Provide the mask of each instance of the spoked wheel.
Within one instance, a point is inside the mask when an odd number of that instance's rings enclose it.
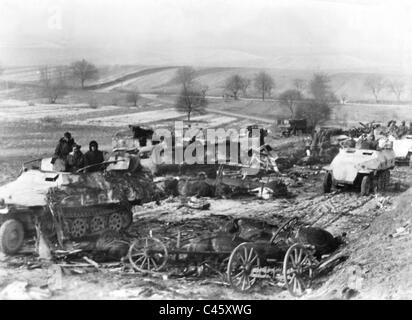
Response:
[[[166,265],[168,257],[168,252],[166,247],[159,239],[151,237],[147,237],[145,238],[139,239],[133,242],[129,249],[128,256],[130,262],[132,266],[135,270],[143,272],[152,271],[160,271]]]
[[[298,221],[298,217],[295,217],[291,218],[280,227],[279,228],[273,235],[270,241],[270,243],[274,243],[275,241],[279,236],[281,232],[286,232],[286,238],[288,238],[290,237],[293,230]]]
[[[232,287],[238,290],[243,291],[249,290],[256,282],[257,278],[251,276],[252,269],[260,266],[260,260],[258,255],[252,244],[248,243],[242,243],[233,250],[230,256],[227,269],[227,276],[228,280]]]
[[[284,259],[283,270],[283,274],[286,286],[288,290],[293,296],[298,297],[302,296],[305,293],[306,289],[310,288],[313,276],[313,269],[311,257],[308,251],[305,247],[300,244],[293,244],[288,250],[286,254]]]

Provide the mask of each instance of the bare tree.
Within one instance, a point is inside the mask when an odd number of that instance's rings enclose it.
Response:
[[[263,71],[262,70],[255,78],[255,87],[261,95],[263,101],[265,98],[265,94],[270,95],[271,91],[275,86],[275,83],[273,79],[270,75]]]
[[[90,63],[84,59],[82,59],[82,60],[74,62],[71,65],[72,72],[74,77],[80,80],[82,90],[84,86],[85,81],[98,79],[98,69],[91,63]]]
[[[284,105],[288,107],[290,111],[292,119],[294,118],[295,114],[295,107],[298,101],[302,100],[302,96],[301,92],[295,89],[291,89],[285,91],[280,94],[279,99],[282,105]]]
[[[252,83],[251,79],[246,78],[244,79],[245,81],[244,86],[242,90],[244,96],[246,96],[247,90],[250,87],[251,81]]]
[[[371,91],[375,98],[376,103],[380,102],[379,101],[379,95],[382,90],[386,87],[386,85],[385,81],[382,76],[376,75],[372,75],[374,76],[369,76],[365,81],[364,85]]]
[[[202,85],[204,86],[201,86],[200,90],[203,96],[206,97],[206,93],[209,89],[210,88],[206,85]]]
[[[337,99],[330,87],[330,80],[329,76],[323,73],[315,73],[309,83],[309,88],[311,93],[316,101],[326,102],[327,101],[336,101]]]
[[[329,119],[331,112],[331,108],[328,102],[324,101],[313,100],[309,100],[304,102],[297,105],[296,112],[296,117],[298,118],[307,119],[309,127],[315,128],[317,124]]]
[[[176,110],[180,112],[186,113],[188,121],[190,121],[191,114],[196,113],[203,113],[207,105],[207,101],[201,89],[190,87],[182,88],[182,89],[177,99],[175,106]]]
[[[306,81],[302,79],[297,78],[293,80],[293,85],[296,90],[302,93],[303,93],[307,86],[307,82]]]
[[[129,92],[126,97],[127,102],[132,103],[133,103],[134,106],[137,106],[137,103],[140,98],[139,92],[136,90],[132,92]]]
[[[245,79],[236,73],[235,75],[230,76],[226,81],[225,85],[225,89],[233,94],[234,99],[237,100],[239,91],[245,92],[248,85],[247,83],[247,79]]]
[[[40,74],[41,95],[48,98],[50,103],[54,104],[58,98],[66,94],[66,85],[65,80],[67,77],[67,71],[63,68],[50,69],[47,65],[39,70]]]
[[[176,81],[183,86],[184,89],[186,89],[190,87],[193,83],[195,76],[196,70],[195,72],[194,68],[187,66],[186,66],[178,69],[176,73]]]
[[[340,103],[342,104],[345,104],[348,100],[348,95],[344,92],[339,95],[340,99]]]
[[[401,100],[401,95],[403,92],[405,87],[405,83],[401,80],[395,80],[397,79],[388,81],[388,84],[387,84],[390,90],[394,93],[396,97],[398,102],[402,101]]]

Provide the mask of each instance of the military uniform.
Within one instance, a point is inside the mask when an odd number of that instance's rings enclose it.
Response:
[[[89,151],[87,151],[84,155],[84,165],[85,167],[96,164],[95,166],[86,169],[87,172],[92,172],[99,171],[103,169],[103,167],[98,165],[97,164],[104,162],[104,158],[103,153],[102,151],[98,150],[98,145],[96,141],[92,141],[89,145]],[[95,146],[95,150],[91,150],[93,146]]]
[[[71,171],[76,171],[81,168],[84,167],[84,156],[82,152],[78,149],[70,153],[67,158],[67,162],[68,170]]]

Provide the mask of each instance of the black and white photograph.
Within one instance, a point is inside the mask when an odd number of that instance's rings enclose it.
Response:
[[[0,0],[0,300],[153,300],[160,303],[153,314],[159,318],[231,316],[252,317],[257,311],[251,300],[408,300],[412,298],[412,234],[412,46],[412,1],[401,0]],[[203,302],[191,307],[186,300]]]

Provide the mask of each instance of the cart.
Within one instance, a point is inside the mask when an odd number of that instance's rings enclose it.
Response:
[[[209,255],[218,258],[217,260],[226,264],[226,279],[233,289],[240,291],[246,291],[252,288],[259,280],[268,279],[277,279],[284,283],[290,294],[296,297],[302,296],[311,286],[315,271],[321,270],[341,255],[335,254],[322,261],[318,261],[314,256],[315,250],[314,246],[300,243],[293,239],[293,234],[298,221],[298,217],[293,217],[285,223],[272,235],[271,239],[251,242],[243,242],[237,245],[233,249],[223,250],[218,252],[209,250],[190,252],[180,249],[178,239],[176,248],[169,248],[160,240],[151,236],[135,240],[130,247],[128,254],[129,261],[135,270],[145,272],[155,272],[163,270],[171,255],[189,254],[196,255]]]

